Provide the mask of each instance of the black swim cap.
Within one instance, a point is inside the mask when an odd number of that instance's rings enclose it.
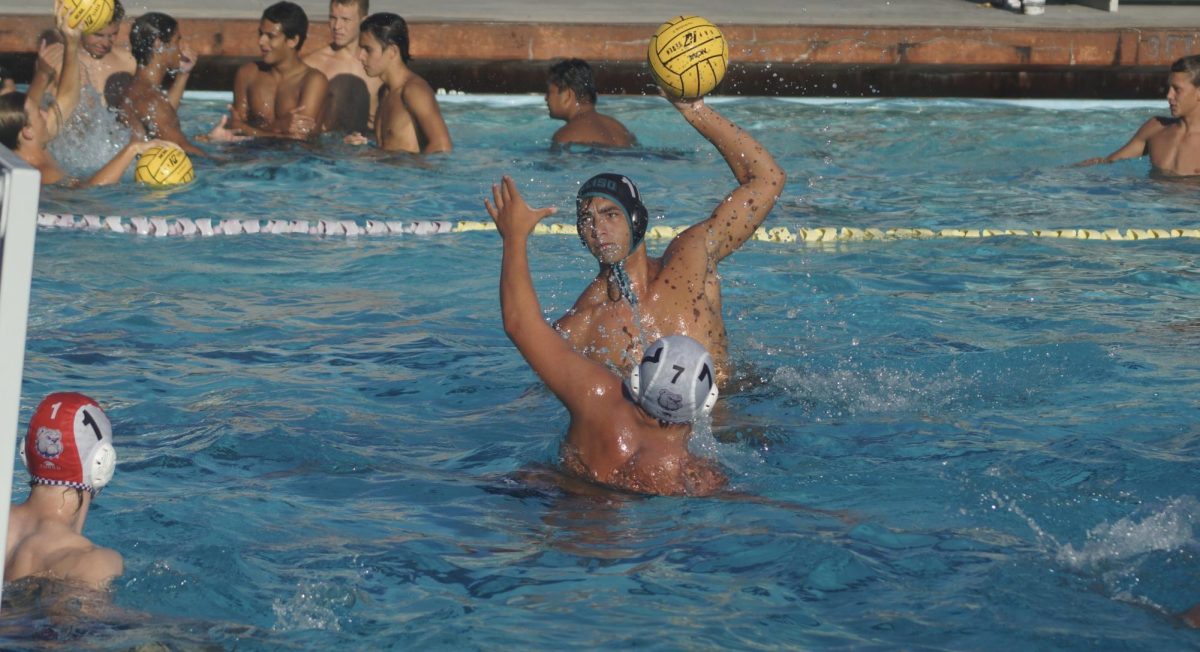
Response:
[[[581,186],[577,196],[577,219],[583,212],[586,199],[599,196],[610,200],[621,206],[627,218],[631,234],[630,253],[643,241],[648,221],[648,213],[640,198],[640,194],[635,184],[627,177],[612,173],[602,173],[592,177]],[[583,241],[583,234],[581,230],[579,236]]]

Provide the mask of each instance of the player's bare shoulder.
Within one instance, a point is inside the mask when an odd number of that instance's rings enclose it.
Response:
[[[72,560],[69,577],[74,580],[79,581],[100,589],[107,587],[111,580],[122,575],[124,571],[124,559],[119,553],[113,549],[92,545],[89,549],[74,556]]]
[[[405,103],[410,106],[416,102],[423,102],[436,101],[435,93],[431,85],[421,76],[413,73],[406,80],[400,93],[403,98]]]
[[[331,46],[326,46],[318,50],[309,53],[302,59],[305,64],[311,67],[319,69],[324,69],[333,58],[333,51]]]

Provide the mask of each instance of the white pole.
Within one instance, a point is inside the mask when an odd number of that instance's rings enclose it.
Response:
[[[13,481],[16,443],[18,439],[19,415],[28,311],[40,186],[40,174],[5,147],[0,146],[0,542],[6,542]],[[2,598],[3,567],[0,563],[0,598]]]

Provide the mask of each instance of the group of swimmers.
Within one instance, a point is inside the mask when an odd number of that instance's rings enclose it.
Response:
[[[208,156],[182,130],[177,112],[197,55],[185,45],[178,21],[165,13],[151,12],[136,18],[129,29],[129,50],[113,46],[125,11],[118,0],[113,20],[104,28],[88,36],[69,26],[59,0],[55,8],[58,43],[43,43],[27,94],[10,88],[0,96],[0,142],[41,172],[44,185],[66,181],[83,186],[116,183],[137,155],[150,147],[170,142],[194,156]],[[382,150],[424,154],[452,151],[453,145],[433,90],[425,80],[411,70],[407,24],[400,16],[389,13],[368,14],[368,0],[331,0],[330,7],[331,44],[303,58],[300,54],[308,33],[308,18],[301,6],[286,1],[273,4],[263,12],[259,27],[260,60],[243,65],[235,75],[231,109],[209,133],[194,138],[198,141],[236,141],[253,138],[309,139],[326,132],[343,133],[345,142],[360,145],[373,141]],[[87,111],[110,111],[131,130],[132,140],[102,170],[83,180],[71,180],[46,148],[79,105],[81,87],[86,81],[100,105],[83,107]]]
[[[761,143],[700,99],[671,101],[674,110],[721,154],[737,183],[708,216],[675,236],[660,257],[649,256],[644,243],[649,216],[635,182],[620,174],[600,173],[580,185],[575,206],[579,237],[598,263],[598,271],[571,308],[552,325],[545,321],[530,273],[527,244],[535,225],[557,209],[529,207],[512,178],[505,176],[483,203],[503,240],[499,295],[505,331],[535,372],[568,410],[571,419],[560,449],[561,467],[570,475],[618,490],[661,495],[710,495],[725,490],[728,481],[717,464],[687,450],[694,424],[710,411],[731,374],[717,265],[754,235],[783,192],[787,175]],[[254,137],[307,139],[323,132],[345,132],[345,142],[364,143],[372,129],[379,147],[416,153],[448,152],[453,146],[430,85],[409,69],[407,28],[400,16],[368,13],[367,0],[330,1],[331,45],[302,59],[299,54],[307,33],[307,18],[300,6],[284,1],[265,9],[258,28],[262,61],[245,64],[236,74],[232,111],[205,138],[228,141]],[[36,410],[24,443],[34,488],[27,503],[13,509],[6,559],[6,579],[41,574],[103,586],[121,571],[120,556],[91,545],[81,534],[89,500],[111,474],[111,428],[96,402],[77,395],[51,395]],[[18,153],[41,168],[48,163],[33,155],[77,100],[79,69],[134,130],[136,148],[159,138],[203,154],[180,130],[176,109],[196,57],[183,46],[177,21],[164,14],[149,13],[134,21],[130,37],[134,66],[123,94],[113,94],[111,78],[128,67],[119,55],[99,70],[96,63],[114,56],[114,27],[83,39],[60,18],[61,51],[44,47],[25,111],[34,134],[19,141]],[[1156,168],[1180,174],[1200,174],[1200,136],[1190,129],[1200,118],[1200,57],[1187,57],[1171,66],[1169,101],[1172,117],[1153,119],[1107,161],[1149,154]],[[553,135],[554,142],[630,148],[637,140],[618,120],[597,112],[595,87],[588,64],[574,58],[552,66],[545,100],[551,117],[567,123]],[[46,549],[54,531],[63,543],[54,555],[24,551]],[[57,512],[43,511],[47,490],[59,492]],[[33,99],[47,91],[55,98],[47,115]]]

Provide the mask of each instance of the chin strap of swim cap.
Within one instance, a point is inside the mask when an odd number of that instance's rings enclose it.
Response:
[[[631,282],[623,264],[625,259],[624,258],[612,266],[612,274],[617,283],[621,296],[625,297],[635,308],[638,304],[638,299],[636,295],[633,291]]]

